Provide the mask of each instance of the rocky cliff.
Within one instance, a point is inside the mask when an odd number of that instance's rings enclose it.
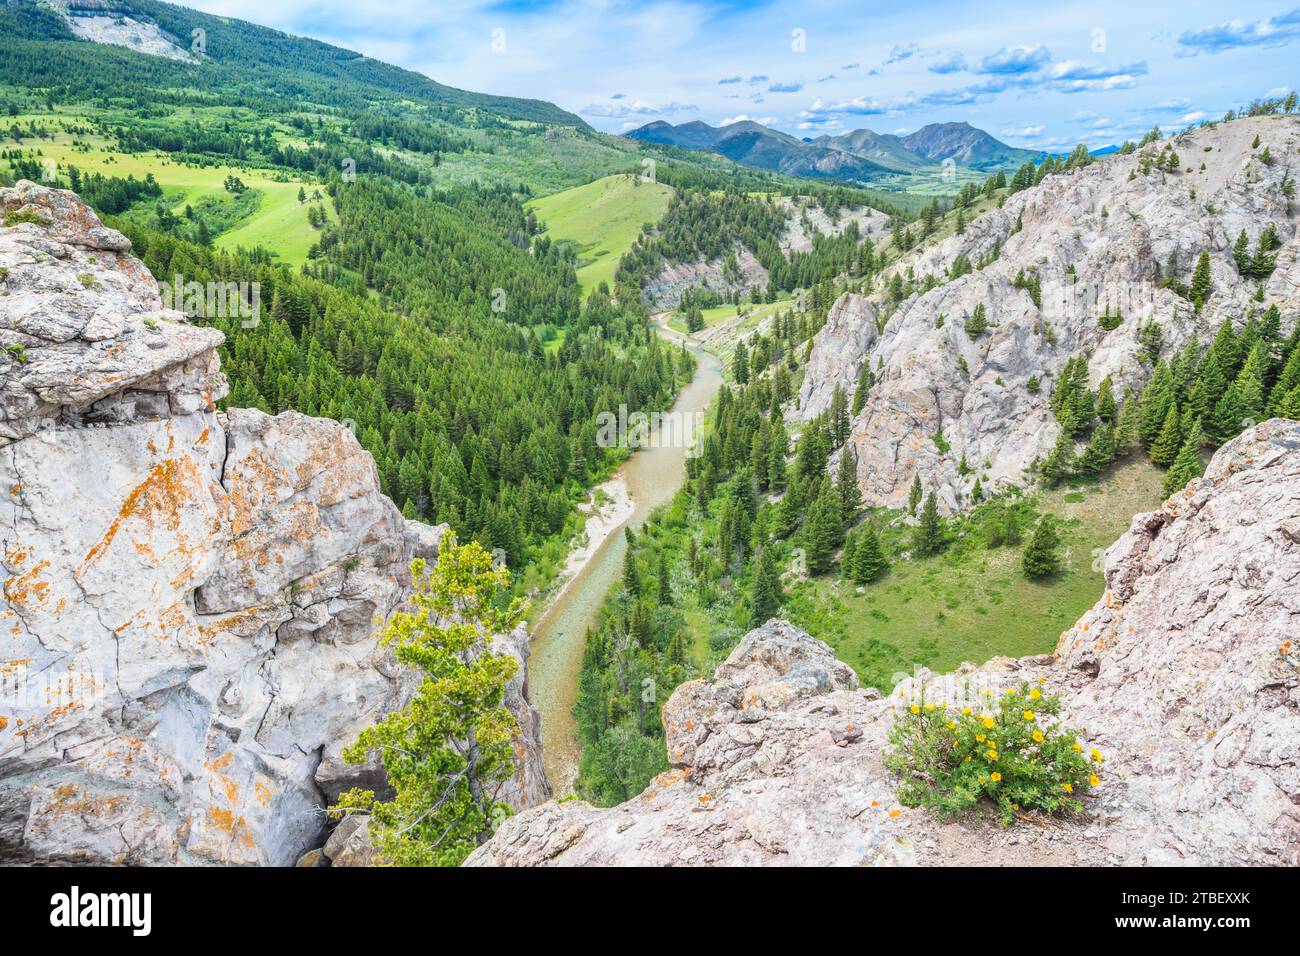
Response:
[[[472,865],[690,864],[699,865],[1300,864],[1300,650],[1291,643],[1300,631],[1300,423],[1274,420],[1255,427],[1218,451],[1205,474],[1152,513],[1139,515],[1105,557],[1105,595],[1061,638],[1055,654],[1016,660],[1003,658],[938,677],[922,670],[887,698],[864,688],[829,647],[783,621],[773,621],[749,634],[711,678],[681,685],[664,708],[670,771],[655,779],[645,793],[615,808],[599,809],[580,802],[548,803],[510,819],[468,862]],[[1101,783],[1081,819],[1028,821],[1004,828],[987,821],[941,823],[927,810],[901,808],[881,757],[895,712],[919,695],[958,703],[1026,679],[1062,696],[1062,719],[1106,755]]]
[[[750,250],[742,246],[734,250],[738,274],[732,281],[725,274],[726,257],[668,264],[644,286],[642,299],[650,311],[676,310],[687,289],[703,287],[723,294],[738,290],[743,296],[756,289],[767,290],[768,272]],[[862,236],[877,242],[888,233],[889,216],[868,207],[841,209],[833,217],[813,200],[781,197],[777,203],[787,217],[786,226],[777,244],[784,254],[808,252],[817,236],[839,236],[855,224]]]
[[[215,408],[228,389],[215,351],[223,335],[161,308],[159,289],[120,233],[105,228],[73,194],[25,183],[0,191],[0,237],[0,536],[3,540],[3,606],[0,610],[0,861],[288,864],[324,841],[328,824],[319,809],[348,786],[383,784],[380,770],[343,764],[339,752],[362,727],[404,702],[414,678],[376,645],[375,625],[405,597],[412,556],[434,557],[443,530],[406,521],[380,490],[374,463],[346,427],[304,415]],[[525,735],[510,801],[530,806],[550,796],[541,764],[539,721],[527,700],[522,667],[508,695]],[[521,630],[497,643],[526,662],[529,636]]]
[[[1155,320],[1163,330],[1166,356],[1197,334],[1206,345],[1225,318],[1241,325],[1253,311],[1279,304],[1286,330],[1293,328],[1300,291],[1296,206],[1283,188],[1300,174],[1300,117],[1269,116],[1225,123],[1180,136],[1171,143],[1181,159],[1177,171],[1141,170],[1167,143],[1151,144],[1139,153],[1113,156],[1012,195],[957,234],[902,259],[890,272],[938,277],[944,284],[889,307],[882,292],[841,296],[815,340],[799,398],[799,415],[807,421],[827,409],[836,384],[852,395],[859,371],[868,362],[877,380],[853,426],[850,444],[867,505],[902,506],[916,473],[938,491],[941,509],[952,513],[967,504],[977,475],[985,488],[1027,483],[1026,469],[1053,446],[1059,431],[1049,407],[1051,385],[1069,357],[1088,355],[1092,387],[1111,374],[1119,397],[1144,385],[1152,367],[1141,359],[1140,327]],[[1270,224],[1282,242],[1275,271],[1261,286],[1240,276],[1230,253],[1243,228],[1252,246]],[[1158,281],[1173,256],[1181,282],[1189,279],[1202,249],[1211,255],[1213,292],[1201,311]],[[979,303],[985,306],[991,329],[972,338],[963,327]],[[944,281],[961,255],[977,266],[1000,250],[997,260],[951,281]],[[1125,321],[1109,333],[1097,321],[1108,306],[1120,309]],[[1015,280],[1022,270],[1042,283],[1038,304]],[[1026,387],[1034,375],[1044,384],[1036,395]],[[951,450],[943,452],[932,437],[941,433]],[[963,477],[958,466],[964,456],[973,471]]]

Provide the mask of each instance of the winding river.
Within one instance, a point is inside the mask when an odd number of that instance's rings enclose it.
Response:
[[[624,527],[639,528],[653,510],[670,501],[685,481],[685,449],[678,443],[662,443],[653,439],[628,458],[617,472],[626,481],[633,503],[632,513],[620,528],[608,537],[535,624],[528,678],[530,696],[541,717],[546,772],[557,797],[571,792],[578,765],[578,744],[572,710],[575,701],[585,635],[596,624],[598,613],[611,586],[620,579],[627,546]],[[660,325],[660,334],[674,343],[685,341],[698,362],[694,377],[678,397],[671,411],[686,416],[705,411],[721,385],[723,369],[717,358],[671,330]]]

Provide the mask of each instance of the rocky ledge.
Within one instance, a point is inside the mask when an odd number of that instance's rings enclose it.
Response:
[[[1067,361],[1086,356],[1093,390],[1111,375],[1116,399],[1140,392],[1152,372],[1142,329],[1159,322],[1166,360],[1196,337],[1206,346],[1226,319],[1240,327],[1272,306],[1281,309],[1283,336],[1293,332],[1300,292],[1300,207],[1288,197],[1300,147],[1300,116],[1249,117],[1188,133],[1130,155],[1117,155],[1013,194],[956,234],[901,257],[865,294],[844,293],[815,337],[798,400],[797,416],[805,422],[826,411],[838,385],[851,397],[865,366],[875,378],[847,441],[866,505],[902,507],[916,475],[936,494],[941,512],[954,513],[973,505],[977,477],[983,491],[1030,484],[1034,462],[1051,451],[1060,431],[1051,410],[1051,394]],[[1244,230],[1252,246],[1270,228],[1280,240],[1275,269],[1264,282],[1240,275],[1231,250]],[[1212,293],[1199,311],[1163,283],[1172,262],[1180,279],[1187,282],[1202,251],[1210,255]],[[886,291],[891,274],[935,277],[940,284],[892,304]],[[1182,157],[1181,173],[1147,169],[1151,156],[1169,145]],[[972,336],[964,326],[982,304],[990,327]],[[1109,331],[1098,321],[1107,309],[1121,309],[1124,321]],[[1041,288],[1033,294],[1022,280],[1035,277]]]
[[[416,679],[377,645],[374,628],[406,595],[412,556],[435,557],[443,530],[406,521],[380,490],[374,461],[339,423],[296,414],[215,408],[228,389],[215,351],[223,336],[162,308],[158,287],[120,234],[104,227],[74,194],[24,182],[0,192],[0,216],[24,221],[0,230],[0,530],[4,582],[0,621],[0,862],[289,864],[326,841],[327,821],[319,810],[347,786],[383,786],[379,767],[345,765],[339,753],[361,728],[404,702]],[[527,701],[522,667],[507,696],[525,734],[510,802],[521,808],[548,798],[537,716]],[[522,629],[497,644],[526,662],[529,636]]]
[[[886,697],[864,688],[827,645],[780,620],[748,634],[713,677],[680,686],[663,709],[671,770],[655,779],[643,794],[617,807],[602,810],[581,802],[551,802],[507,820],[469,865],[931,865],[1300,864],[1300,650],[1283,646],[1300,632],[1300,423],[1274,420],[1257,426],[1218,451],[1205,474],[1152,513],[1140,515],[1106,554],[1104,596],[1062,637],[1054,654],[1016,660],[1003,658],[938,677],[923,670]],[[924,689],[928,699],[957,700],[1027,680],[1062,696],[1062,719],[1107,756],[1103,782],[1080,819],[1021,821],[1006,829],[990,821],[940,822],[927,810],[901,808],[881,757],[895,713]]]

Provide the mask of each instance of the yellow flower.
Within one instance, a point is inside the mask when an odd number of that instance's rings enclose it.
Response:
[[[1001,774],[997,772],[993,772],[990,776],[991,782],[1000,782],[1001,778]]]
[[[892,818],[896,818],[901,815],[901,810],[897,809],[891,809],[889,812],[889,816]]]
[[[1023,714],[1024,719],[1027,721],[1035,721],[1035,715],[1032,710],[1026,710]]]
[[[964,758],[964,762],[970,762],[973,758],[969,755],[968,755]]]
[[[969,707],[965,707],[960,711],[964,715],[969,715],[972,713],[972,709]]]
[[[1098,750],[1094,748],[1091,752],[1090,756],[1092,761],[1099,763],[1101,763],[1103,758],[1101,754]]]
[[[949,729],[955,729],[957,725],[953,721],[948,721],[946,725]]]
[[[912,705],[910,709],[912,714],[920,714],[920,707],[916,705]]]
[[[996,761],[998,758],[998,753],[993,750],[989,750],[986,755],[989,760]]]
[[[992,729],[996,724],[995,720],[991,717],[985,715],[983,722],[984,727],[987,729]]]
[[[1072,746],[1075,752],[1082,752],[1082,747],[1077,741],[1072,744]]]
[[[1094,787],[1098,786],[1100,782],[1099,777],[1095,774],[1091,774],[1089,780],[1090,778],[1090,785]]]
[[[1039,743],[1043,742],[1044,738],[1044,734],[1039,730],[1035,730],[1032,735],[1034,741]]]
[[[1030,695],[1029,695],[1031,699],[1036,700],[1041,698],[1041,692],[1037,687],[1031,690]]]
[[[986,782],[986,778],[982,776],[978,778],[978,782],[981,786],[982,785]]]
[[[1065,793],[1069,794],[1073,792],[1072,784],[1068,782],[1062,784],[1062,786]]]
[[[977,735],[975,739],[977,742],[982,743],[986,740],[985,735]]]

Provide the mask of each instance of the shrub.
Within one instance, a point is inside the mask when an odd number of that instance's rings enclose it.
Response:
[[[1075,732],[1058,724],[1059,696],[1044,696],[1040,689],[1023,681],[1018,689],[1008,689],[998,702],[990,699],[982,708],[922,702],[914,703],[898,717],[888,734],[892,749],[885,753],[885,767],[901,778],[896,796],[906,806],[927,807],[948,818],[995,808],[1002,821],[1009,824],[1020,810],[1037,810],[1048,814],[1082,812],[1082,798],[1100,782],[1101,754],[1095,750],[1086,756]]]
[[[4,221],[5,227],[12,227],[24,223],[28,223],[43,227],[51,224],[49,220],[33,212],[27,211],[16,211],[7,215]]]

